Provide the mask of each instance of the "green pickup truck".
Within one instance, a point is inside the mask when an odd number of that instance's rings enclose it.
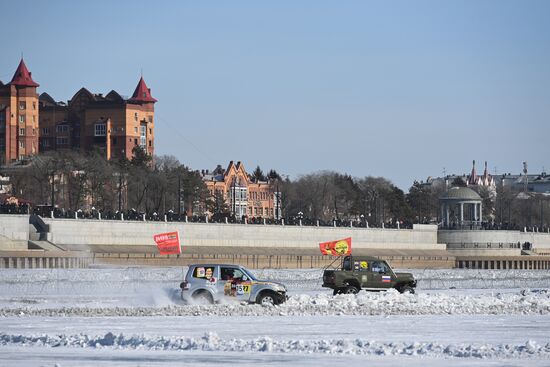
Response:
[[[365,256],[345,256],[342,261],[340,269],[325,269],[323,275],[323,287],[334,289],[334,295],[343,293],[348,294],[356,294],[362,289],[369,291],[384,291],[393,288],[402,293],[414,293],[416,285],[416,281],[411,273],[396,273],[385,260],[382,260],[375,257]]]

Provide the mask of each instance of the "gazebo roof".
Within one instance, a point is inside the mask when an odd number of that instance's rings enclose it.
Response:
[[[468,201],[482,201],[482,199],[478,193],[471,189],[466,187],[451,187],[448,191],[444,193],[440,200],[447,200]]]

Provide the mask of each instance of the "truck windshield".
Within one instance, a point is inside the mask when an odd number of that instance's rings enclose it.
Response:
[[[351,270],[351,258],[349,257],[345,257],[343,261],[343,270]]]

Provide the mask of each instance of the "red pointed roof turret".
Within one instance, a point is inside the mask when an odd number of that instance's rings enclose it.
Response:
[[[129,102],[148,103],[154,103],[158,101],[152,97],[151,92],[151,91],[147,86],[142,76],[132,96],[129,100]]]
[[[468,179],[468,185],[477,185],[478,183],[478,178],[475,166],[475,159],[473,162],[473,165],[471,173]]]
[[[39,84],[35,82],[32,78],[32,74],[28,70],[25,64],[23,59],[21,59],[20,63],[10,83],[9,84],[11,85],[25,87],[39,87]]]

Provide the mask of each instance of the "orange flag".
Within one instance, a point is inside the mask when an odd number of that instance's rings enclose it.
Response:
[[[163,233],[154,235],[154,240],[156,243],[158,248],[161,255],[177,254],[181,254],[181,248],[179,240],[179,236],[178,232],[170,232],[168,233]]]
[[[323,255],[328,255],[339,256],[350,255],[352,250],[351,243],[351,237],[345,239],[329,242],[320,243],[319,246],[320,250]]]

